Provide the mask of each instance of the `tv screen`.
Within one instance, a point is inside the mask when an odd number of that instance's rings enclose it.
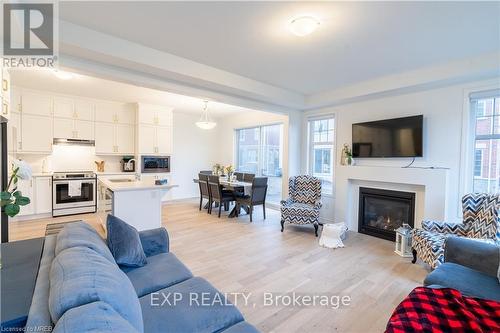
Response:
[[[386,157],[423,157],[423,115],[416,116],[352,124],[352,149],[353,157],[375,157],[379,158]]]

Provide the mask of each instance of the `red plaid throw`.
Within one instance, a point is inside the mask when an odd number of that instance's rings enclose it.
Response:
[[[500,332],[500,302],[463,296],[459,291],[450,288],[436,289],[421,287],[417,287],[400,303],[393,313],[387,325],[386,333],[397,333],[420,332],[436,333],[441,332],[445,333],[478,332]]]

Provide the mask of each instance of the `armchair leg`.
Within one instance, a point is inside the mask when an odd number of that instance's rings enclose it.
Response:
[[[285,220],[281,219],[281,232],[285,231],[284,230],[284,221]]]
[[[318,225],[316,224],[314,224],[315,232],[315,236],[318,237]]]
[[[412,249],[413,258],[412,260],[412,264],[415,264],[417,259],[417,252],[413,247]]]

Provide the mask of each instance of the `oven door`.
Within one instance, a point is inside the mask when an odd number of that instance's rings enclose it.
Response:
[[[92,206],[96,205],[96,179],[86,179],[76,180],[73,179],[69,180],[53,180],[53,209],[60,209],[81,207]],[[81,190],[78,194],[70,193],[70,182],[81,182]]]

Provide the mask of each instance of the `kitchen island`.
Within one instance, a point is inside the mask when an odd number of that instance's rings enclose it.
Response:
[[[112,179],[100,178],[99,181],[101,185],[105,187],[111,202],[111,211],[107,212],[123,220],[140,231],[160,227],[162,222],[162,198],[164,193],[179,185],[173,185],[169,184],[163,185],[155,185],[153,181],[139,180],[124,178]],[[104,225],[106,222],[105,215],[101,220]]]

